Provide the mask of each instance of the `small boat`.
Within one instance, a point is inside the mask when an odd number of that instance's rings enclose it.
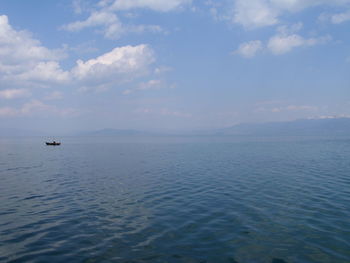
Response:
[[[59,142],[54,141],[52,142],[46,142],[46,145],[51,146],[58,146],[62,144]]]

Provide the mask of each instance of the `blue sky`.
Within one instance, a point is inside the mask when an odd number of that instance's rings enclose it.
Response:
[[[244,122],[286,121],[303,118],[324,118],[350,116],[350,33],[350,0],[201,0],[108,0],[94,1],[64,0],[58,1],[36,0],[32,1],[5,0],[0,3],[0,128],[18,128],[56,132],[65,132],[106,128],[183,130],[221,128]]]

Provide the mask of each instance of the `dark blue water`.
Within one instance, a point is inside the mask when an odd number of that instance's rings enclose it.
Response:
[[[325,262],[350,263],[350,140],[338,138],[309,139],[301,138],[268,139],[216,138],[178,138],[118,139],[66,138],[60,147],[46,147],[41,138],[31,139],[0,139],[0,262],[7,262],[215,262],[242,263]]]

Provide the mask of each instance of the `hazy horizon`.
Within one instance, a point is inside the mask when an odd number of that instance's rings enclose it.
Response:
[[[251,123],[289,121],[300,119],[350,116],[349,75],[350,56],[348,26],[350,22],[350,0],[336,1],[271,1],[257,0],[251,1],[235,0],[213,1],[184,0],[150,1],[109,0],[91,1],[70,0],[50,1],[39,0],[34,2],[14,0],[1,2],[0,10],[0,128],[34,130],[64,133],[108,128],[117,129],[152,130],[198,130],[228,127],[240,123]]]
[[[106,127],[101,129],[95,128],[84,130],[69,130],[62,132],[55,130],[35,130],[12,128],[0,128],[0,137],[21,137],[63,136],[137,136],[165,136],[169,135],[176,136],[223,136],[236,136],[275,136],[279,137],[290,136],[342,136],[350,134],[350,118],[346,117],[327,117],[329,118],[299,119],[291,121],[268,122],[242,123],[214,129],[140,129],[118,129]]]

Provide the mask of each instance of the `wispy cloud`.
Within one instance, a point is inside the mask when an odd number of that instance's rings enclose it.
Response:
[[[97,12],[97,11],[91,14],[86,20],[78,21],[62,26],[62,29],[74,32],[79,31],[85,28],[91,27],[104,26],[108,27],[113,25],[120,24],[118,17],[113,13],[105,11],[101,11]]]
[[[161,26],[157,25],[126,25],[121,22],[116,14],[108,11],[98,11],[92,13],[86,20],[78,21],[62,26],[61,29],[72,32],[77,32],[87,28],[96,28],[100,30],[95,31],[103,34],[105,38],[112,39],[117,39],[128,33],[143,33],[147,32],[154,33],[160,33],[165,32]]]
[[[301,47],[309,47],[329,42],[332,38],[329,36],[316,37],[306,38],[297,33],[303,27],[302,23],[297,23],[289,26],[285,25],[277,27],[277,33],[269,39],[266,44],[259,40],[252,41],[246,42],[241,44],[237,50],[232,53],[238,54],[244,57],[249,58],[254,57],[257,53],[265,50],[275,55],[281,55],[289,52],[296,48]]]
[[[255,56],[257,53],[263,49],[262,41],[258,40],[254,40],[256,41],[251,41],[244,43],[240,44],[239,48],[235,51],[234,50],[233,54],[238,54],[242,56],[247,58],[251,58]]]
[[[333,14],[325,13],[320,14],[319,19],[321,21],[331,22],[331,23],[335,24],[339,24],[344,23],[350,21],[350,10],[346,10],[348,11]]]
[[[112,10],[125,10],[145,8],[160,12],[167,12],[175,10],[191,4],[192,0],[165,0],[167,1],[161,0],[114,0],[112,4],[108,7]]]
[[[24,104],[19,108],[9,107],[4,107],[0,108],[0,116],[3,117],[13,117],[30,116],[34,115],[38,113],[42,113],[45,115],[49,116],[51,115],[63,117],[74,117],[79,115],[82,114],[82,111],[77,109],[71,108],[58,108],[57,106],[46,104],[39,100],[33,100]]]
[[[211,4],[213,5],[215,10],[215,17],[221,17],[221,19],[229,20],[233,23],[239,24],[248,29],[255,29],[280,24],[283,19],[281,18],[287,15],[296,13],[315,6],[324,6],[347,7],[350,2],[350,0],[336,0],[332,1],[322,0],[311,0],[307,1],[301,0],[295,0],[291,1],[285,0],[229,0],[225,6],[218,8],[216,3]],[[348,13],[340,13],[332,18],[333,22],[342,22],[348,20]]]
[[[191,3],[191,0],[166,0],[168,1],[148,0],[125,0],[117,1],[101,1],[97,4],[97,8],[93,11],[90,14],[86,19],[73,22],[62,26],[61,29],[72,32],[77,32],[87,28],[95,28],[100,29],[96,32],[102,33],[105,38],[114,39],[119,39],[122,35],[130,33],[142,33],[146,32],[155,33],[167,33],[160,25],[130,24],[126,24],[121,21],[119,17],[119,12],[135,9],[150,9],[159,12],[169,12],[185,6]],[[76,6],[80,7],[77,1]]]
[[[309,47],[328,42],[331,38],[332,37],[328,36],[317,38],[305,38],[297,34],[287,35],[282,34],[278,34],[270,38],[267,45],[268,48],[273,54],[278,55],[284,54],[291,51],[293,49],[299,47]]]
[[[27,97],[31,95],[30,91],[26,89],[7,89],[3,90],[0,90],[0,98],[5,99],[13,99],[18,98]]]
[[[244,0],[236,0],[234,6],[231,20],[236,23],[240,24],[247,28],[254,28],[274,25],[278,23],[278,18],[280,11],[272,4],[266,1],[258,0],[252,0],[248,1]]]

